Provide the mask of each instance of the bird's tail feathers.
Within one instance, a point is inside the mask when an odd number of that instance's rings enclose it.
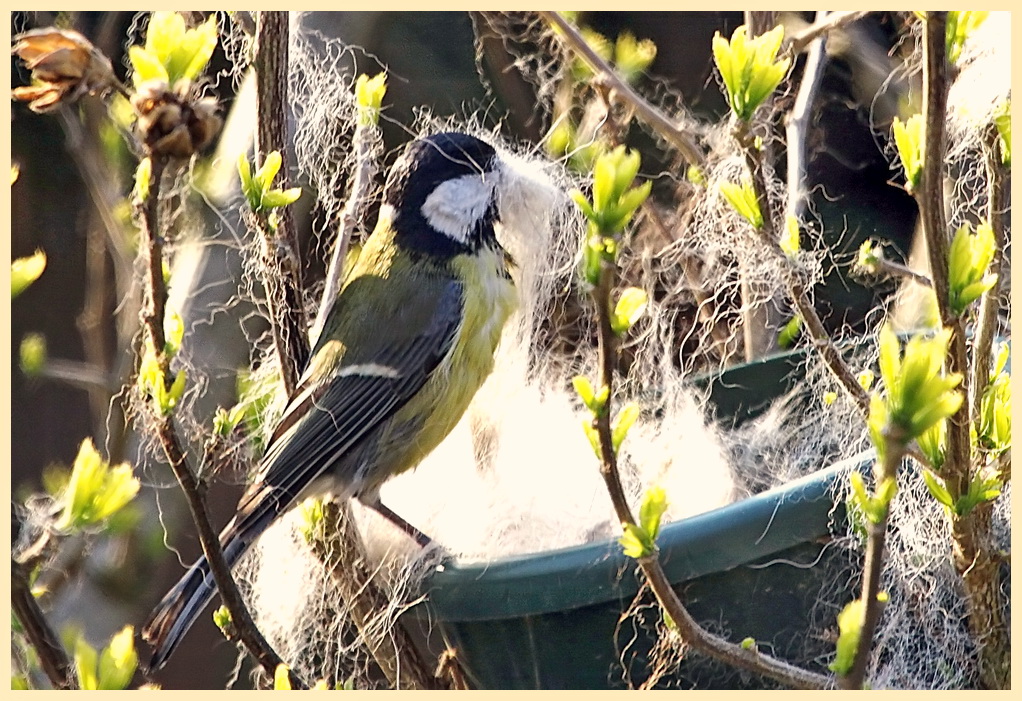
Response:
[[[201,556],[181,579],[165,596],[152,612],[142,631],[142,638],[154,648],[148,666],[151,672],[162,667],[177,648],[183,638],[216,593],[216,587],[206,556]],[[251,540],[238,538],[232,521],[222,534],[221,543],[226,542],[224,554],[229,566],[233,567],[248,548]]]

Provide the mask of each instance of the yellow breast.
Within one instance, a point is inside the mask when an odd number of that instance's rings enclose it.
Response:
[[[463,320],[456,339],[445,359],[427,382],[421,393],[430,407],[414,440],[404,446],[394,445],[391,455],[397,471],[413,468],[448,435],[461,418],[476,393],[493,369],[494,357],[505,323],[517,306],[517,296],[514,285],[508,276],[503,252],[484,250],[475,255],[457,257],[451,261],[459,279],[463,280],[465,292]],[[402,409],[395,417],[397,425],[410,418]]]

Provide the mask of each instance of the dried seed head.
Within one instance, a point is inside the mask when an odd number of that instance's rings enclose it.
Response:
[[[42,113],[50,111],[61,105],[75,101],[86,93],[105,92],[113,86],[116,80],[109,59],[97,49],[82,35],[74,31],[43,28],[24,33],[16,37],[12,53],[20,57],[32,72],[33,85],[13,89],[13,98],[28,102],[31,110]]]
[[[218,106],[214,98],[198,97],[187,80],[179,80],[172,91],[164,81],[151,80],[142,84],[131,100],[138,114],[137,129],[141,138],[153,155],[177,158],[189,158],[210,143],[221,127],[221,118],[216,114]]]

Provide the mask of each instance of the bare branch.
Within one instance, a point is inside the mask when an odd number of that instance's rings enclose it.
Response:
[[[746,649],[706,631],[693,619],[673,589],[655,553],[637,560],[658,601],[677,626],[680,637],[695,650],[733,666],[755,672],[796,688],[820,689],[832,686],[832,678],[805,670],[752,649]],[[603,261],[599,283],[593,291],[593,299],[597,307],[600,363],[600,386],[608,388],[608,398],[603,412],[593,420],[600,440],[601,460],[600,470],[611,498],[618,520],[623,524],[635,525],[636,521],[627,502],[621,483],[612,441],[610,421],[614,368],[617,340],[610,323],[610,293],[615,279],[615,268]]]
[[[889,512],[889,507],[878,524],[868,520],[868,529],[861,599],[864,603],[858,642],[852,667],[847,674],[840,675],[839,684],[842,689],[862,689],[870,660],[873,641],[883,605],[879,599],[880,591],[880,578],[883,568],[885,542]],[[896,479],[897,469],[905,453],[905,441],[889,433],[885,436],[886,448],[884,459],[877,463],[876,481],[878,485],[889,479]]]
[[[263,256],[265,268],[264,281],[272,324],[275,347],[286,391],[290,397],[308,360],[307,320],[304,308],[298,240],[291,207],[284,207],[279,210],[279,223],[274,232],[265,226],[260,227],[264,238]],[[289,141],[286,129],[286,117],[289,107],[288,94],[288,12],[260,11],[257,17],[254,66],[256,71],[258,128],[256,142],[257,159],[260,163],[271,151],[280,151],[285,166],[281,171],[282,184],[286,186]]]
[[[980,415],[982,398],[989,380],[991,351],[997,330],[1002,286],[1001,265],[1006,239],[1003,216],[1006,209],[1007,185],[1005,170],[1000,158],[999,135],[995,126],[991,125],[987,131],[984,147],[986,159],[988,202],[987,218],[994,234],[996,250],[988,272],[998,276],[998,282],[983,294],[977,320],[972,360],[972,417],[975,422]]]
[[[356,165],[348,198],[340,218],[340,227],[333,249],[319,309],[310,334],[311,339],[317,339],[340,290],[351,237],[358,221],[365,208],[365,203],[377,169],[378,163],[373,147],[377,140],[374,126],[359,125],[356,129],[353,140],[353,145],[356,157]]]
[[[22,627],[29,642],[39,657],[40,665],[55,689],[79,689],[79,684],[73,665],[56,632],[51,628],[31,591],[28,581],[28,575],[21,564],[12,559],[11,566],[11,593],[12,609]]]
[[[807,144],[812,112],[826,63],[826,53],[825,36],[821,34],[809,44],[809,49],[795,101],[786,123],[787,159],[787,215],[795,217],[801,228],[805,223],[805,214],[808,205],[809,189],[807,185],[808,171],[808,161]],[[818,11],[816,15],[817,25],[828,17],[828,11]]]
[[[692,138],[669,117],[642,97],[625,81],[591,48],[574,27],[557,12],[543,11],[538,13],[542,18],[556,29],[559,37],[571,51],[586,63],[596,73],[596,80],[605,84],[634,109],[636,117],[678,150],[689,163],[698,166],[702,165],[704,157]]]
[[[416,653],[416,648],[403,628],[398,624],[387,629],[377,628],[380,615],[390,606],[387,597],[378,587],[366,565],[366,557],[347,503],[328,502],[324,507],[324,538],[313,540],[313,550],[329,571],[332,579],[339,588],[361,638],[375,661],[394,689],[439,689],[443,687]]]
[[[794,55],[800,53],[815,40],[824,36],[835,29],[845,26],[860,19],[869,13],[866,11],[827,12],[827,17],[821,20],[818,15],[816,22],[808,27],[790,37],[789,48]]]
[[[253,656],[271,676],[282,661],[267,643],[255,625],[232,576],[217,535],[211,524],[202,499],[200,487],[189,465],[170,416],[154,416],[156,436],[184,494],[194,523],[197,529],[202,550],[207,559],[220,595],[230,612],[239,637]],[[143,310],[143,320],[164,382],[171,383],[169,360],[165,351],[166,341],[163,328],[167,291],[162,272],[162,237],[160,233],[159,206],[161,199],[161,185],[167,164],[166,157],[153,155],[151,177],[148,196],[144,204],[142,223],[142,235],[146,251],[146,304]],[[292,687],[307,686],[292,673]]]

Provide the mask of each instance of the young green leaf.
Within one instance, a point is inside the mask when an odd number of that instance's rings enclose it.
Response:
[[[577,393],[587,407],[595,413],[594,406],[594,402],[595,394],[591,383],[587,377],[583,375],[579,375],[572,378],[573,385]]]
[[[917,442],[922,453],[927,459],[934,470],[940,470],[945,462],[946,429],[946,418],[935,423],[918,437]]]
[[[101,457],[90,438],[86,438],[82,443],[72,468],[71,475],[61,499],[63,508],[55,527],[61,530],[76,530],[102,523],[134,498],[140,488],[140,482],[133,474],[131,466],[127,463],[112,466]]]
[[[734,32],[729,42],[717,32],[712,41],[714,59],[725,85],[726,96],[734,114],[743,121],[749,121],[756,110],[782,81],[790,65],[790,58],[775,60],[785,32],[781,26],[754,38],[748,38],[746,25],[741,25]]]
[[[302,502],[299,508],[301,518],[299,528],[305,542],[311,544],[316,538],[326,514],[324,500],[321,498],[309,498]]]
[[[152,176],[152,161],[148,156],[140,160],[135,172],[134,191],[138,200],[143,203],[148,199],[150,190],[150,183]]]
[[[155,55],[140,46],[132,46],[128,48],[130,62],[133,69],[133,78],[136,88],[149,81],[169,82],[169,76],[165,67]]]
[[[955,501],[947,487],[945,482],[939,475],[928,469],[924,469],[922,475],[928,490],[933,497],[941,504],[950,510],[953,510],[955,506]]]
[[[897,337],[886,324],[879,334],[879,368],[887,394],[884,403],[883,420],[898,428],[907,441],[915,439],[937,422],[954,414],[963,402],[962,393],[956,390],[962,379],[960,373],[946,374],[942,370],[951,336],[950,329],[944,329],[931,336],[916,335],[909,340],[902,355]],[[874,424],[874,417],[870,417],[871,433],[875,429],[883,432],[884,426]]]
[[[633,402],[624,406],[619,413],[612,427],[612,444],[614,452],[617,453],[632,426],[638,417],[640,412],[639,406]]]
[[[46,266],[46,255],[42,250],[38,250],[31,256],[15,259],[11,264],[11,299],[16,298],[30,285],[41,276]]]
[[[791,259],[795,259],[800,251],[800,231],[797,218],[792,215],[788,215],[786,219],[786,224],[784,229],[780,236],[779,245],[783,253]]]
[[[615,46],[614,57],[614,65],[621,77],[628,83],[634,83],[648,68],[656,57],[657,48],[654,42],[648,39],[639,41],[634,35],[626,31],[618,35]]]
[[[279,663],[275,669],[274,676],[274,690],[292,690],[289,674],[290,668],[285,663]]]
[[[988,17],[989,11],[949,11],[947,15],[946,28],[946,50],[947,60],[952,64],[958,63],[965,43],[968,38]]]
[[[81,690],[96,690],[100,689],[97,670],[98,652],[79,634],[74,644],[74,662]]]
[[[948,287],[950,310],[957,316],[962,315],[971,303],[977,300],[997,282],[997,274],[986,274],[997,252],[995,236],[989,223],[984,221],[979,224],[973,234],[970,226],[966,225],[959,228],[950,246],[948,263],[949,267]]]
[[[47,348],[45,336],[38,333],[29,333],[24,336],[20,345],[20,367],[25,376],[31,378],[39,376],[47,364]]]
[[[265,194],[269,189],[279,171],[282,164],[282,156],[279,151],[275,150],[266,154],[262,166],[257,170],[253,176],[253,183],[259,188],[260,192]]]
[[[251,166],[246,154],[243,153],[239,155],[238,164],[238,169],[242,188],[242,192],[246,198],[250,208],[254,211],[258,209],[262,193],[253,180]]]
[[[385,72],[382,72],[371,78],[364,74],[360,74],[356,81],[355,89],[358,125],[362,127],[373,126],[377,124],[381,109],[382,101],[387,89]]]
[[[747,220],[757,230],[763,227],[764,221],[752,182],[746,179],[742,184],[728,183],[721,183],[720,188],[722,193],[737,213]]]
[[[857,599],[848,603],[838,615],[837,619],[839,631],[839,636],[836,645],[836,656],[829,666],[830,670],[839,675],[846,675],[853,667],[861,633],[864,604],[863,599]]]
[[[299,187],[295,187],[284,190],[269,190],[265,192],[262,198],[262,209],[268,209],[278,208],[292,204],[300,198],[303,190]]]
[[[668,506],[668,502],[665,490],[660,487],[651,487],[645,494],[639,513],[640,525],[647,535],[650,542],[655,543],[660,531],[662,517]]]
[[[1011,123],[1010,100],[1004,99],[998,106],[994,114],[993,120],[999,136],[999,144],[1001,160],[1005,166],[1010,167],[1011,163]]]
[[[698,187],[705,187],[706,183],[705,177],[701,169],[697,165],[690,164],[686,170],[686,178],[689,182]]]
[[[230,435],[244,418],[246,410],[245,404],[239,402],[228,411],[222,407],[218,407],[213,418],[213,430],[215,435],[222,437],[226,437]]]
[[[978,472],[971,477],[967,492],[959,498],[955,504],[954,509],[958,516],[964,516],[971,512],[975,507],[985,502],[992,501],[1000,496],[1003,485],[1003,481],[999,472],[993,471],[988,473]]]
[[[152,12],[146,32],[145,47],[133,46],[129,48],[129,58],[134,69],[134,80],[136,87],[149,80],[162,80],[172,87],[182,78],[193,82],[207,65],[217,44],[218,37],[216,16],[211,14],[207,20],[196,28],[186,28],[184,17],[177,12],[169,11]]]
[[[176,407],[183,395],[186,385],[187,372],[183,369],[177,372],[170,387],[161,397],[159,403],[162,415],[169,416]]]
[[[234,624],[229,610],[226,606],[222,605],[212,612],[212,617],[215,624],[226,637],[228,628]]]
[[[580,27],[579,33],[584,42],[601,58],[607,62],[611,61],[614,47],[608,39],[598,32],[587,27]],[[571,78],[578,83],[582,83],[591,80],[594,74],[590,65],[578,57],[570,63]]]
[[[1011,448],[1011,385],[1008,373],[1003,371],[1003,359],[999,359],[999,367],[984,390],[981,404],[979,422],[977,433],[978,441],[983,447],[996,453],[1001,453]]]
[[[645,311],[648,301],[648,296],[644,290],[634,287],[630,287],[623,291],[616,305],[611,318],[611,326],[613,331],[620,336],[630,329]]]
[[[164,317],[165,352],[170,359],[180,350],[183,339],[184,331],[184,323],[182,318],[176,310],[169,310]]]
[[[619,542],[622,546],[624,555],[632,558],[637,559],[651,555],[654,551],[654,544],[649,540],[648,535],[642,528],[635,524],[627,524],[623,524],[624,530],[623,535],[619,538]]]
[[[789,349],[793,347],[797,340],[801,332],[803,324],[802,317],[796,313],[782,328],[778,334],[778,346],[782,349]]]
[[[573,192],[572,197],[589,222],[590,234],[599,234],[606,237],[614,236],[625,229],[637,209],[649,195],[652,185],[650,181],[633,188],[629,188],[639,169],[640,157],[638,153],[627,151],[623,145],[604,153],[597,158],[593,168],[593,195],[591,204],[580,192]],[[605,247],[604,252],[609,253]]]
[[[583,420],[581,424],[588,440],[596,457],[601,460],[603,458],[601,445],[598,431],[593,425],[591,420]]]
[[[890,504],[897,492],[897,482],[893,477],[882,480],[879,484],[875,495],[871,495],[867,492],[862,474],[853,470],[848,477],[852,488],[851,500],[854,505],[866,519],[875,524],[879,524],[886,518]]]
[[[906,189],[910,194],[915,192],[918,188],[921,177],[923,162],[924,132],[924,122],[921,114],[915,114],[904,123],[896,116],[893,122],[893,130],[896,147],[906,174]]]
[[[854,267],[856,272],[871,275],[878,275],[884,258],[882,245],[872,239],[868,239],[861,244],[858,250],[857,259]]]
[[[855,376],[858,383],[864,390],[869,391],[872,387],[875,381],[875,374],[868,368],[861,371]]]
[[[98,665],[98,688],[108,690],[121,690],[126,689],[133,677],[138,665],[138,656],[134,646],[134,626],[127,625],[121,631],[114,635],[109,644],[100,655]]]
[[[544,142],[546,149],[548,155],[555,158],[560,158],[566,155],[572,151],[574,147],[575,137],[575,126],[567,119],[560,119],[551,129],[547,134]]]

